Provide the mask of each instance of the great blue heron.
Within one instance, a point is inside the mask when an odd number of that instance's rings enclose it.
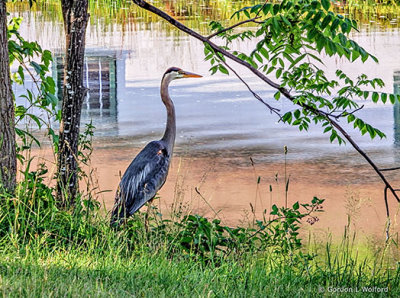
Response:
[[[165,132],[162,138],[158,141],[153,141],[146,145],[144,149],[138,154],[128,167],[121,180],[116,194],[115,203],[112,213],[111,220],[112,225],[116,223],[120,224],[124,218],[129,217],[142,207],[147,202],[153,199],[157,191],[162,187],[166,180],[173,150],[176,133],[176,122],[174,105],[169,95],[168,86],[172,80],[183,78],[198,78],[203,76],[188,72],[176,67],[170,67],[164,74],[161,83],[161,97],[167,111],[167,120]]]

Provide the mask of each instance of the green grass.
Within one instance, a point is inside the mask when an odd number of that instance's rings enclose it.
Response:
[[[69,251],[55,251],[50,254],[37,254],[21,255],[10,252],[2,254],[0,265],[0,286],[3,294],[7,296],[77,296],[81,297],[92,296],[125,296],[130,295],[150,297],[159,296],[174,297],[178,296],[197,297],[259,297],[263,296],[284,297],[299,297],[313,294],[317,295],[321,287],[326,288],[325,295],[337,288],[359,288],[359,293],[352,293],[357,297],[365,297],[366,294],[377,297],[390,295],[397,298],[400,294],[398,271],[396,277],[390,282],[386,279],[365,279],[356,273],[353,277],[344,274],[330,274],[326,267],[310,271],[300,269],[298,265],[277,261],[267,256],[246,256],[243,260],[234,262],[228,261],[217,267],[203,265],[195,260],[175,258],[171,260],[165,255],[154,252],[144,251],[133,257],[122,258],[111,251],[101,256],[77,250]],[[383,288],[390,287],[390,293],[366,293],[361,291],[363,286]]]

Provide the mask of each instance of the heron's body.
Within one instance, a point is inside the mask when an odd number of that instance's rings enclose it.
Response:
[[[137,211],[147,202],[153,198],[166,181],[173,150],[176,133],[175,114],[174,106],[168,92],[168,87],[170,82],[175,79],[187,77],[201,77],[201,76],[186,72],[178,68],[172,67],[165,72],[161,84],[161,97],[167,111],[167,122],[164,135],[160,141],[153,141],[146,145],[144,149],[136,156],[127,169],[122,178],[116,195],[115,204],[112,212],[111,223],[120,222],[123,218],[127,218]]]

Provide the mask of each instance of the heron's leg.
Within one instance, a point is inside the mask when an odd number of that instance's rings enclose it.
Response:
[[[154,197],[148,201],[147,206],[147,211],[145,215],[145,221],[144,226],[145,224],[145,230],[147,234],[149,231],[148,220],[149,222],[149,214],[151,210],[152,205],[154,198]]]

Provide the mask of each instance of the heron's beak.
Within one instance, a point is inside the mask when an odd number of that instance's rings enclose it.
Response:
[[[188,72],[185,71],[183,74],[183,78],[191,78],[189,77],[194,78],[199,78],[203,76],[194,73]]]

